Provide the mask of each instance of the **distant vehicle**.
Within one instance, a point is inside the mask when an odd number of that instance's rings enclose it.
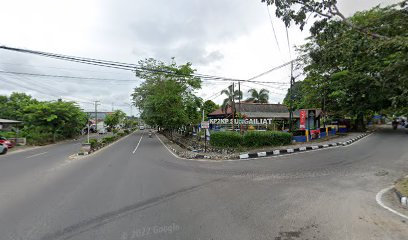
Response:
[[[0,154],[6,154],[8,149],[4,144],[0,144]]]
[[[98,129],[98,133],[101,134],[107,134],[107,132],[108,132],[106,128],[100,128],[102,129]]]
[[[7,148],[11,148],[15,146],[15,143],[9,140],[4,137],[1,137],[0,135],[0,144],[4,144]]]
[[[144,130],[146,128],[144,127],[146,126],[143,125],[139,126],[139,128],[140,130]]]

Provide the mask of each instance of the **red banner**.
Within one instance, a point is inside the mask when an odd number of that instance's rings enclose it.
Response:
[[[307,111],[305,110],[300,110],[299,114],[300,120],[300,124],[299,128],[302,130],[304,130],[306,127],[306,117]]]

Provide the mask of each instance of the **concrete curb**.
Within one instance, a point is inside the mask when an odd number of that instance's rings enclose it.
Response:
[[[75,158],[84,156],[89,155],[93,155],[103,150],[108,148],[117,143],[129,137],[135,133],[137,131],[134,131],[118,139],[113,142],[109,143],[109,144],[99,148],[93,151],[87,152],[80,152],[73,154],[68,157],[70,159],[75,159]]]
[[[276,150],[269,152],[245,153],[240,154],[239,157],[240,159],[244,159],[257,158],[270,156],[275,155],[283,155],[290,154],[298,152],[303,152],[313,150],[338,146],[346,146],[351,144],[355,142],[372,133],[373,132],[368,132],[360,135],[347,141],[343,142],[338,142],[327,144],[309,146],[305,147],[293,148],[289,148]]]

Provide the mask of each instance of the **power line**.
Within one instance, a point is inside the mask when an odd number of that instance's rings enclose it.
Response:
[[[273,22],[272,17],[270,13],[268,5],[266,3],[266,6],[269,18],[272,28],[275,40],[280,54],[281,56],[281,51],[280,47],[276,34]]]
[[[0,46],[0,49],[32,54],[63,60],[75,62],[87,64],[118,69],[134,71],[145,71],[149,72],[162,73],[175,76],[182,77],[197,77],[208,80],[238,81],[248,81],[248,80],[223,77],[203,74],[196,73],[190,74],[184,74],[168,70],[157,69],[147,68],[140,65],[125,63],[118,62],[105,60],[101,60],[89,58],[78,57],[59,54],[37,51],[25,49],[15,48],[4,46]],[[279,67],[267,71],[264,74],[271,72],[275,70],[279,69]]]
[[[76,79],[89,80],[109,81],[118,82],[133,82],[140,81],[137,79],[132,80],[130,79],[112,79],[106,78],[86,77],[75,76],[61,75],[39,74],[37,73],[19,72],[11,71],[1,71],[0,69],[0,73],[11,74],[22,75],[26,75],[36,77],[41,77],[62,78]],[[287,83],[268,81],[261,81],[243,80],[239,80],[237,81],[246,82],[258,83],[275,84],[285,84]],[[204,81],[225,82],[231,82],[225,79],[201,79]]]

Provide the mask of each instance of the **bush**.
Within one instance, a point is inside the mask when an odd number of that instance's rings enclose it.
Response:
[[[243,137],[243,145],[249,147],[275,146],[279,146],[289,144],[291,143],[292,135],[289,133],[273,131],[267,131],[263,132],[247,132]]]
[[[241,146],[250,147],[275,146],[287,145],[291,143],[292,135],[289,133],[282,132],[264,131],[266,132],[249,131],[242,136],[236,132],[216,132],[211,134],[211,138],[210,143],[212,146],[221,147],[237,147]]]
[[[99,139],[90,139],[89,142],[91,146],[91,148],[92,150],[97,148],[98,146],[99,148],[100,142],[97,140]]]
[[[125,129],[124,132],[125,134],[129,134],[130,132],[130,130],[129,129]]]
[[[11,131],[10,132],[6,132],[0,131],[0,136],[7,138],[14,138],[16,137],[16,133]]]
[[[108,144],[116,140],[118,138],[115,136],[107,136],[109,137],[105,137],[102,139],[102,143],[104,144]]]
[[[221,147],[237,147],[241,145],[242,143],[242,136],[237,132],[233,132],[227,131],[225,132],[217,132],[211,133],[210,142],[210,143],[212,146]]]

